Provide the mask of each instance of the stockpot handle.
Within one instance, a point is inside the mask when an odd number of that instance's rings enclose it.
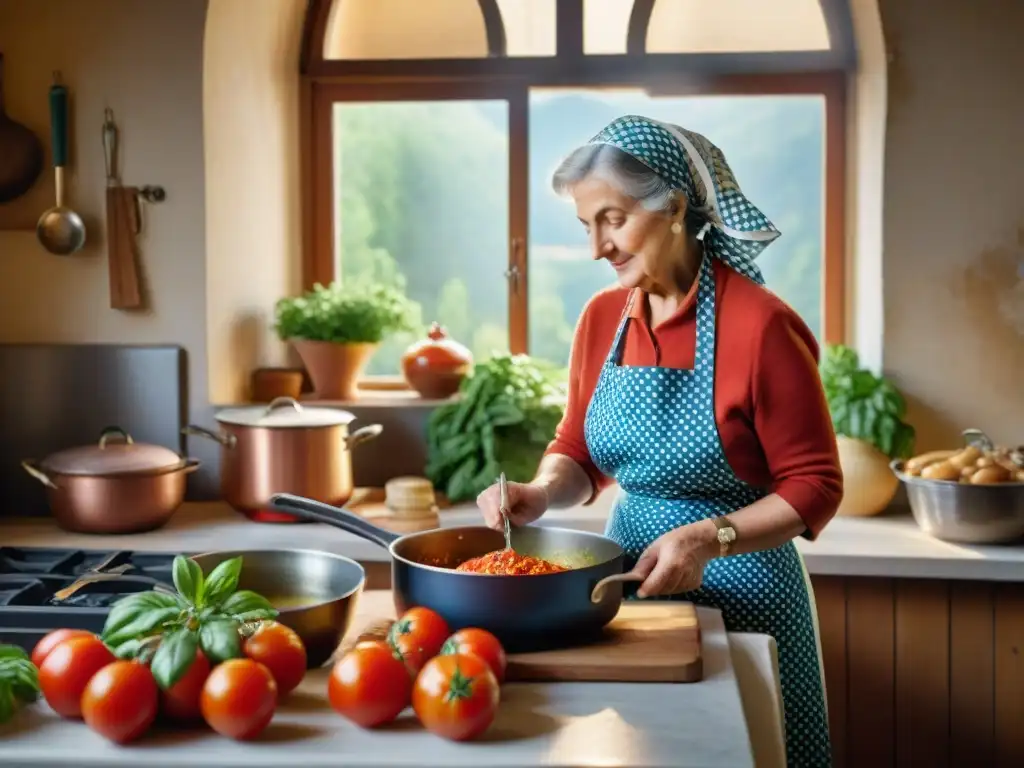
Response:
[[[226,448],[234,448],[237,441],[234,435],[218,432],[196,425],[189,425],[181,429],[182,434],[188,436],[194,436],[206,438],[218,443]]]
[[[272,495],[269,502],[269,508],[310,521],[319,522],[340,529],[386,548],[402,536],[378,527],[349,511],[314,500],[290,494],[281,493]]]

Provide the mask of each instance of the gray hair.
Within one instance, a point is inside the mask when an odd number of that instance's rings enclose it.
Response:
[[[575,185],[590,177],[595,176],[604,180],[629,197],[636,200],[644,209],[656,212],[669,213],[674,209],[677,191],[658,174],[628,153],[614,146],[605,144],[586,144],[578,148],[565,158],[553,174],[552,187],[559,196],[569,195]],[[688,204],[684,220],[688,232],[697,233],[708,219],[707,212]]]

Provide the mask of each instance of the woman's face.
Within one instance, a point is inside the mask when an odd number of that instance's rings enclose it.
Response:
[[[682,236],[671,231],[673,219],[664,213],[646,210],[636,200],[625,195],[613,185],[598,177],[591,176],[574,185],[572,192],[579,219],[587,230],[594,260],[606,259],[614,269],[621,287],[638,288],[651,291],[670,282],[675,268],[673,253],[679,250]]]

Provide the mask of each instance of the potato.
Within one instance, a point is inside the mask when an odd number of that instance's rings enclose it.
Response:
[[[1018,469],[1015,473],[1015,482],[1019,482],[1024,483],[1024,469]]]
[[[974,468],[981,469],[993,466],[997,464],[997,460],[993,457],[989,455],[986,455],[979,458],[974,464]]]
[[[998,484],[1010,480],[1011,476],[1010,472],[1000,465],[994,465],[978,469],[969,479],[970,484],[977,485]]]
[[[959,471],[966,467],[973,465],[979,459],[983,456],[982,451],[974,446],[968,446],[948,459],[948,462]]]
[[[963,468],[954,466],[950,460],[929,464],[921,470],[921,477],[926,479],[937,480],[946,480],[951,481],[959,479],[960,473]]]
[[[927,466],[949,458],[958,452],[954,450],[942,450],[938,451],[934,451],[916,456],[908,460],[904,465],[904,469],[907,474],[915,476],[920,475],[922,470]]]

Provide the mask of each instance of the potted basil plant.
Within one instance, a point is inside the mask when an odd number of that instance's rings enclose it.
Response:
[[[414,330],[418,305],[407,298],[401,290],[389,285],[362,280],[331,283],[327,286],[316,284],[313,289],[299,296],[282,298],[275,306],[275,329],[280,338],[290,342],[296,350],[308,372],[318,399],[351,400],[358,396],[357,382],[374,352],[382,341],[396,333]]]
[[[889,465],[891,460],[910,457],[914,447],[915,429],[905,421],[906,405],[904,398],[892,383],[862,367],[857,352],[843,345],[828,345],[819,368],[827,401],[836,435],[841,466],[844,476],[844,497],[837,514],[848,516],[868,516],[880,513],[891,503],[898,487],[898,480]]]

